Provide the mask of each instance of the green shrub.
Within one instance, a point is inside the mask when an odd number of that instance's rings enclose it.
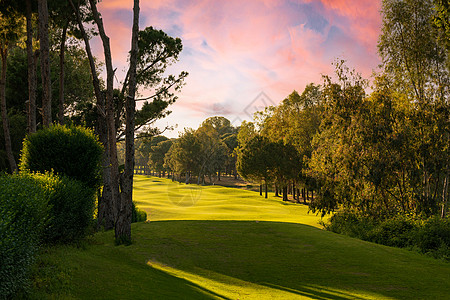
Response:
[[[450,218],[442,219],[438,217],[433,217],[422,220],[417,220],[410,217],[400,215],[390,218],[382,220],[377,220],[370,217],[364,217],[356,213],[347,211],[345,211],[334,214],[324,226],[327,230],[372,242],[394,247],[415,249],[422,253],[428,254],[436,258],[443,258],[450,261]]]
[[[147,213],[144,211],[137,208],[133,200],[132,205],[132,223],[139,222],[145,222],[147,219]]]
[[[384,220],[382,221],[369,232],[367,234],[367,240],[384,245],[402,248],[413,246],[415,243],[415,234],[418,228],[417,224],[413,219],[402,216],[398,216],[393,218]]]
[[[325,229],[337,233],[347,235],[353,237],[362,239],[367,241],[367,236],[370,231],[375,227],[375,221],[371,218],[362,216],[353,212],[344,211],[335,214],[331,216],[328,223],[324,224]]]
[[[76,241],[85,237],[89,232],[93,225],[96,189],[88,187],[80,181],[74,180],[66,176],[58,178],[55,183],[54,188],[49,201],[50,211],[49,213],[51,217],[49,224],[45,231],[44,238],[45,242],[50,243],[66,243]]]
[[[103,149],[97,138],[91,130],[78,126],[68,126],[55,125],[39,131],[26,137],[24,141],[21,157],[20,169],[43,173],[47,171],[51,171],[59,175],[65,175],[69,177],[80,181],[91,187],[98,187],[101,183],[101,160]]]
[[[50,194],[55,179],[51,176],[30,174],[16,174],[12,175],[0,175],[0,263],[0,298],[7,298],[14,294],[28,285],[29,281],[29,272],[37,254],[42,232],[47,223],[47,213]]]
[[[442,219],[437,217],[433,217],[424,221],[417,232],[415,239],[415,246],[423,253],[427,253],[435,257],[438,257],[450,260],[450,219],[446,218]]]

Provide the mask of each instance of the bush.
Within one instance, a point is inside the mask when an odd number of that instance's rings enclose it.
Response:
[[[415,243],[415,234],[418,228],[417,223],[413,219],[402,216],[398,216],[393,218],[384,220],[375,226],[367,235],[367,240],[384,245],[402,248],[413,246]]]
[[[343,234],[353,237],[362,239],[367,241],[367,236],[370,231],[375,227],[375,221],[371,218],[362,216],[356,213],[347,211],[343,211],[335,214],[331,216],[328,223],[324,224],[325,229],[336,233]]]
[[[65,175],[69,177],[80,181],[91,187],[98,187],[101,183],[101,161],[103,149],[97,138],[91,130],[78,126],[68,126],[54,125],[54,126],[41,130],[26,137],[24,141],[21,157],[20,169],[43,173],[47,171],[51,171],[60,175]]]
[[[66,243],[76,241],[85,237],[89,232],[93,225],[93,221],[94,215],[96,190],[92,187],[88,187],[80,181],[74,180],[68,177],[64,176],[58,178],[55,182],[54,188],[49,201],[51,219],[45,231],[44,238],[45,242],[50,243]]]
[[[442,258],[450,260],[450,218],[442,219],[438,217],[432,217],[428,219],[418,220],[405,216],[397,216],[382,220],[377,220],[370,217],[365,217],[353,212],[344,211],[335,214],[330,218],[328,223],[323,225],[327,230],[372,242],[394,247],[415,249],[422,253],[428,254],[436,258]]]
[[[55,178],[45,175],[16,174],[0,176],[0,263],[0,298],[7,298],[14,294],[28,285],[30,268],[37,254],[42,232],[47,223],[47,217],[48,203],[52,186],[54,182]]]
[[[137,208],[133,200],[132,205],[132,223],[139,222],[145,222],[147,219],[147,213],[144,211]]]
[[[415,246],[423,253],[427,253],[435,257],[441,257],[445,259],[450,260],[450,219],[448,218],[442,219],[437,217],[433,217],[425,220],[418,230],[415,239]]]

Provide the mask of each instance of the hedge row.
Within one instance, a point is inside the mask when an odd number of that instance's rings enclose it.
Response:
[[[43,175],[19,174],[9,176],[0,176],[0,215],[0,291],[0,298],[6,298],[19,290],[27,286],[29,271],[37,253],[41,241],[42,235],[48,222],[49,209],[48,204],[55,178]]]
[[[57,125],[37,132],[25,138],[20,165],[21,172],[17,174],[0,176],[0,261],[0,298],[8,298],[27,287],[29,283],[29,272],[41,243],[65,243],[75,241],[86,236],[93,224],[95,201],[96,194],[101,182],[101,160],[103,149],[93,132],[86,128],[73,126],[69,127]]]
[[[372,242],[389,246],[412,249],[422,253],[430,255],[436,258],[442,258],[446,260],[450,260],[450,218],[445,218],[433,217],[425,219],[414,218],[400,215],[392,218],[382,220],[378,220],[351,212],[345,211],[336,214],[331,217],[328,223],[324,225],[327,230]]]

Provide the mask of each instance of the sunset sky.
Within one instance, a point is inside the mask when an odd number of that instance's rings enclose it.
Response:
[[[277,104],[295,89],[301,93],[308,82],[321,83],[321,75],[334,72],[331,63],[338,58],[346,59],[349,66],[354,68],[368,78],[380,62],[376,47],[381,23],[380,10],[381,0],[235,0],[220,1],[216,0],[141,0],[141,30],[149,25],[162,30],[174,37],[181,37],[183,44],[183,51],[177,64],[170,68],[170,73],[175,74],[185,71],[190,73],[176,103],[171,106],[172,115],[158,122],[159,127],[178,124],[177,130],[164,134],[175,138],[184,127],[197,128],[205,118],[217,115],[225,116],[236,126],[243,120],[250,120],[253,112],[268,104]],[[111,39],[113,63],[119,72],[127,67],[127,55],[130,45],[133,0],[103,0],[98,7],[103,16],[107,33]],[[94,44],[97,56],[103,60],[102,50],[98,39]],[[119,81],[123,74],[118,72]]]

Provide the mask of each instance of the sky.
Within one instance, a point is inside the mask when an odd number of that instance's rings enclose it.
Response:
[[[190,72],[185,85],[179,94],[177,102],[170,107],[172,114],[156,123],[157,127],[176,126],[175,130],[164,132],[166,136],[175,137],[187,127],[196,129],[206,118],[218,115],[228,118],[236,127],[244,120],[251,120],[254,112],[267,106],[278,104],[294,90],[301,93],[308,83],[322,83],[322,75],[333,73],[332,61],[345,58],[349,67],[354,68],[367,79],[381,62],[377,52],[377,43],[381,22],[380,12],[381,0],[194,0],[142,0],[140,4],[140,29],[150,26],[164,31],[171,36],[182,38],[183,50],[177,63],[168,69],[169,74],[178,74],[182,71]],[[133,0],[102,0],[98,7],[103,17],[106,33],[110,37],[114,67],[118,69],[116,87],[123,76],[126,68],[131,39]],[[103,59],[102,49],[98,39],[94,44],[96,56]],[[141,91],[141,95],[150,95],[150,91]]]

